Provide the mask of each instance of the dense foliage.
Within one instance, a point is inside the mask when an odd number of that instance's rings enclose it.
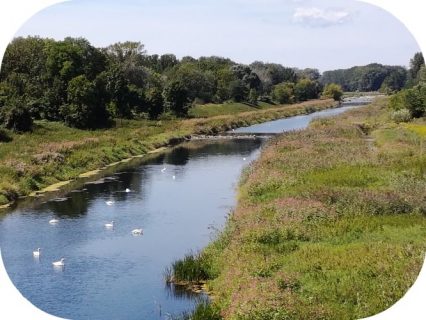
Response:
[[[342,69],[324,72],[320,80],[323,85],[334,83],[341,85],[344,91],[352,91],[350,92],[359,91],[363,92],[366,91],[377,91],[390,92],[399,90],[405,86],[408,77],[408,73],[406,69],[400,66],[387,66],[379,64],[370,64],[366,66],[358,66],[347,69]]]
[[[410,67],[409,71],[410,79],[407,86],[412,86],[401,91],[391,97],[389,103],[390,108],[394,110],[393,118],[397,122],[401,122],[408,121],[407,114],[412,118],[418,118],[426,115],[426,75],[425,62],[421,53],[416,53],[410,63]]]
[[[339,85],[334,83],[330,83],[325,86],[323,93],[322,92],[323,97],[330,98],[334,99],[336,101],[340,101],[343,95],[342,87]]]
[[[6,50],[0,75],[0,122],[2,126],[18,131],[31,130],[33,119],[45,119],[51,121],[60,121],[69,126],[84,129],[91,129],[108,126],[113,119],[156,118],[164,113],[180,116],[186,116],[191,106],[206,103],[222,103],[228,101],[241,102],[256,106],[259,100],[271,102],[271,95],[278,103],[289,103],[317,98],[322,88],[318,81],[320,75],[317,69],[298,70],[271,63],[255,62],[249,66],[236,63],[228,59],[220,57],[201,57],[197,59],[187,56],[179,60],[173,54],[155,55],[148,55],[143,44],[136,42],[115,43],[105,48],[95,48],[84,38],[66,38],[62,41],[58,41],[36,37],[15,38]],[[280,87],[291,89],[286,98],[279,91]]]

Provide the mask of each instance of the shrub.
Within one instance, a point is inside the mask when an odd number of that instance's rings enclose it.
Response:
[[[291,83],[283,83],[275,86],[274,87],[272,92],[272,96],[273,100],[281,104],[288,103],[292,103],[294,99],[294,85]]]
[[[421,117],[425,114],[426,110],[426,86],[424,85],[419,85],[411,89],[407,90],[405,97],[406,104],[406,108],[410,111],[412,117],[417,118]]]
[[[343,91],[341,86],[340,85],[333,83],[329,83],[324,89],[322,96],[328,98],[332,98],[336,101],[340,101],[343,95]]]
[[[410,111],[407,109],[401,109],[393,112],[392,111],[391,118],[392,120],[397,123],[404,122],[408,122],[412,120],[412,117]]]

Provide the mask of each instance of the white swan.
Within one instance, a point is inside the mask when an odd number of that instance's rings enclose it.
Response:
[[[62,267],[66,264],[64,262],[65,260],[66,259],[62,258],[58,261],[52,262],[52,265],[55,267]]]
[[[130,232],[134,235],[142,235],[143,233],[143,229],[141,228],[139,229],[135,229]]]
[[[244,156],[243,161],[246,161],[246,158]]]
[[[126,188],[125,191],[127,193],[128,193],[132,191],[128,188]]]
[[[114,227],[114,221],[109,222],[111,223],[107,223],[103,226],[105,226],[105,228],[109,228],[109,229]]]
[[[60,221],[57,219],[51,219],[50,221],[49,219],[49,224],[53,224],[51,225],[56,224]]]
[[[173,174],[172,179],[175,180],[176,178],[175,174],[174,176]]]
[[[105,202],[108,206],[112,206],[115,202],[115,201],[110,200]]]
[[[41,248],[37,248],[37,250],[33,251],[33,256],[35,257],[39,257],[40,256],[40,252]]]
[[[163,167],[161,170],[162,174],[163,173],[166,171],[166,167]]]

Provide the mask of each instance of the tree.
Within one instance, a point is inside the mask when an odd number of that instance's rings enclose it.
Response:
[[[317,99],[320,91],[320,87],[318,82],[307,79],[302,79],[295,85],[294,90],[295,99],[298,101],[305,101],[311,99]]]
[[[417,85],[416,87],[407,90],[405,96],[405,100],[406,108],[409,110],[412,117],[417,118],[424,116],[426,112],[426,86],[424,85]]]
[[[89,80],[84,75],[80,75],[71,80],[68,85],[68,103],[61,107],[61,113],[66,124],[72,127],[84,129],[90,128],[92,129],[106,126],[109,119],[109,115],[104,105],[100,105],[97,101],[97,93],[95,84]]]
[[[109,97],[108,109],[111,114],[115,117],[122,118],[130,118],[132,114],[131,113],[131,107],[129,103],[129,83],[124,74],[122,70],[117,66],[115,66],[106,72],[106,80],[105,87]]]
[[[310,68],[306,68],[302,70],[296,70],[296,74],[297,74],[299,78],[306,78],[314,81],[319,80],[319,79],[321,75],[318,69]]]
[[[142,64],[146,53],[143,43],[137,42],[125,41],[127,42],[121,42],[115,43],[105,48],[104,51],[112,62],[116,64],[127,63],[134,64],[139,65],[137,64]]]
[[[409,72],[412,80],[417,79],[418,74],[421,68],[421,67],[425,65],[425,61],[422,53],[418,51],[410,61],[410,67]]]
[[[248,100],[248,102],[252,104],[257,105],[259,95],[258,94],[257,90],[255,89],[250,89]]]
[[[331,98],[335,100],[336,101],[340,101],[342,96],[343,96],[343,91],[341,86],[337,84],[333,83],[331,83],[326,85],[323,91],[322,96],[327,98]]]
[[[272,99],[277,102],[281,104],[292,103],[294,99],[294,84],[292,83],[288,82],[286,83],[282,83],[274,86],[272,92]]]
[[[148,89],[146,93],[146,97],[149,117],[152,119],[155,119],[161,114],[165,111],[164,104],[164,99],[162,93],[162,89],[157,87],[153,87]]]
[[[165,103],[166,111],[169,110],[173,112],[178,116],[182,116],[186,115],[188,111],[189,105],[188,93],[184,85],[180,81],[174,80],[166,85],[163,92],[163,98]]]
[[[169,81],[179,81],[186,89],[189,101],[193,101],[198,98],[204,102],[211,102],[213,99],[216,90],[216,86],[214,77],[211,71],[202,71],[197,64],[193,63],[184,63],[176,66],[170,74],[169,77]]]
[[[243,81],[239,79],[235,80],[234,80],[229,83],[229,90],[230,98],[237,102],[246,101],[248,98],[249,91],[247,87]]]

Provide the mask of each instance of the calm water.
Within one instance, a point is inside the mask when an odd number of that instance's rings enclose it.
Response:
[[[281,119],[264,123],[257,124],[249,127],[244,127],[233,130],[238,133],[279,133],[287,131],[303,129],[306,128],[310,121],[314,118],[330,117],[341,113],[355,107],[360,104],[355,103],[346,103],[340,108],[331,109],[325,110],[311,114],[307,115],[302,115],[289,118]]]
[[[23,295],[39,308],[54,315],[74,319],[169,319],[170,315],[191,310],[198,300],[206,297],[177,291],[165,285],[163,278],[164,269],[174,260],[189,252],[203,248],[223,225],[229,212],[235,204],[235,189],[243,167],[258,156],[263,140],[202,141],[186,143],[133,168],[85,185],[61,198],[57,198],[31,208],[19,209],[0,217],[0,241],[4,262],[10,278]],[[281,132],[305,127],[315,116],[329,116],[345,111],[347,107],[276,121],[237,130],[243,132]],[[51,263],[63,257],[67,260],[64,269],[54,269]],[[41,259],[34,259],[31,252],[38,247],[42,248]],[[143,236],[133,236],[130,231],[136,228],[144,228]],[[115,225],[112,230],[105,229],[104,224],[113,220]],[[59,219],[58,225],[51,225],[47,222],[53,218]],[[114,201],[113,205],[107,205],[105,201]],[[131,192],[124,192],[127,187]]]

